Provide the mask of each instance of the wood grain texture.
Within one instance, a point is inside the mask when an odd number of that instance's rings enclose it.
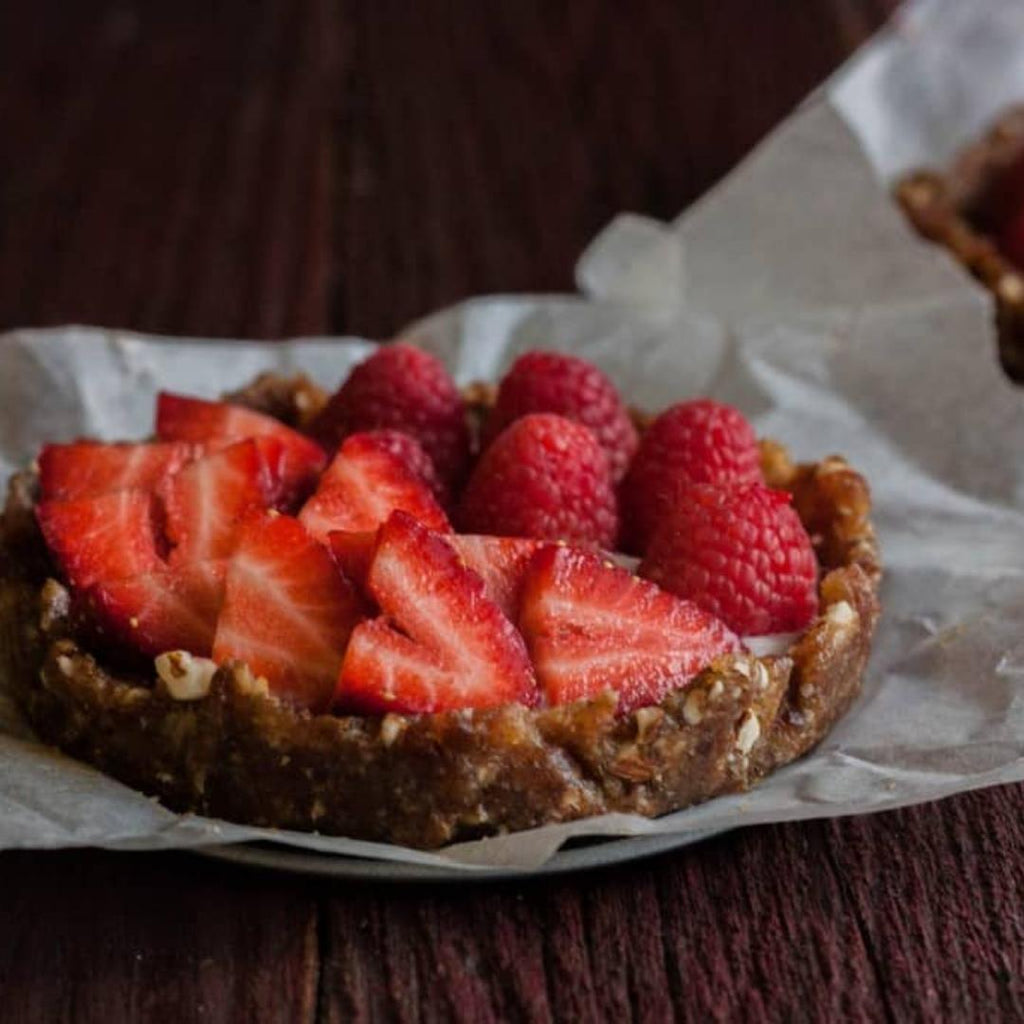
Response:
[[[572,288],[572,263],[589,237],[621,209],[671,217],[720,176],[883,20],[891,0],[687,0],[478,3],[333,0],[180,2],[19,0],[0,9],[0,327],[78,321],[173,333],[256,336],[349,331],[387,336],[412,318],[470,293]],[[328,1021],[1024,1020],[1024,787],[1014,785],[882,816],[744,830],[643,864],[525,885],[388,888],[299,881],[212,864],[187,856],[76,852],[0,854],[0,1017],[15,1021]]]
[[[759,0],[677,3],[653,0],[494,4],[344,0],[344,19],[355,31],[343,169],[348,186],[339,198],[337,256],[340,263],[333,316],[355,332],[386,336],[417,315],[468,295],[490,291],[572,290],[572,263],[595,232],[623,209],[670,218],[710,186],[880,22],[887,3],[764,3]]]
[[[173,1021],[196,1020],[300,1022],[314,1019],[319,962],[315,895],[281,879],[269,888],[256,873],[222,871],[208,865],[199,871],[187,855],[139,855],[72,851],[56,853],[6,853],[2,856],[4,897],[0,918],[0,985],[3,994],[0,1015],[6,1021],[68,1021],[103,1024],[114,1021]]]
[[[344,40],[327,0],[271,0],[257,5],[188,3],[93,5],[50,2],[8,5],[0,15],[0,119],[7,145],[0,173],[0,326],[76,321],[162,332],[257,337],[319,331],[327,326],[336,105],[342,89],[341,56]]]

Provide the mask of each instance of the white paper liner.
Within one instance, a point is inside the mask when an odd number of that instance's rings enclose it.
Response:
[[[537,346],[575,351],[603,366],[634,405],[654,409],[700,393],[738,404],[762,434],[779,438],[802,460],[842,453],[871,480],[886,571],[883,615],[863,696],[816,752],[750,791],[654,820],[612,814],[425,853],[387,845],[245,827],[176,814],[100,773],[36,745],[9,704],[0,701],[0,847],[100,846],[117,849],[164,849],[263,839],[339,854],[444,866],[534,868],[570,837],[687,833],[759,823],[854,814],[906,805],[1024,777],[1024,396],[997,368],[990,303],[944,254],[914,237],[889,199],[884,182],[911,164],[941,162],[1009,100],[1024,97],[1024,8],[1015,3],[926,0],[915,4],[758,149],[731,177],[671,226],[632,216],[619,218],[587,249],[576,272],[585,297],[485,297],[439,313],[409,328],[409,336],[444,356],[460,383],[497,376],[516,354]],[[0,473],[31,460],[41,443],[87,434],[110,438],[141,436],[150,428],[154,393],[160,387],[211,395],[243,385],[260,370],[304,370],[331,387],[370,349],[358,339],[307,340],[278,345],[148,339],[120,332],[68,327],[0,336]]]

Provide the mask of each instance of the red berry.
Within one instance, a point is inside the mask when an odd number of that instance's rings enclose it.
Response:
[[[460,523],[462,532],[556,540],[613,547],[617,532],[617,517],[613,487],[606,455],[588,428],[558,415],[541,413],[527,415],[511,424],[482,455],[461,498]]]
[[[125,644],[151,656],[173,650],[185,650],[195,655],[208,656],[211,651],[218,616],[223,600],[226,562],[222,561],[205,561],[94,584],[85,594],[86,605],[101,628]]]
[[[720,654],[739,649],[739,641],[723,623],[689,601],[682,600],[616,566],[594,553],[548,545],[532,558],[522,588],[520,626],[527,641],[541,687],[551,705],[592,698],[611,688],[619,695],[619,710],[626,711],[658,702],[670,692],[682,686]]]
[[[335,699],[343,707],[372,712],[426,713],[517,702],[535,704],[536,686],[523,638],[494,602],[487,597],[480,577],[463,565],[445,538],[399,510],[381,527],[367,578],[367,587],[386,617],[364,622],[355,628],[345,655]]]
[[[181,443],[123,444],[82,441],[69,444],[45,445],[39,457],[40,490],[43,500],[55,499],[64,500],[96,496],[114,491],[129,489],[152,491],[167,475],[177,471],[194,456],[193,445]]]
[[[464,480],[469,458],[469,435],[464,403],[454,383],[442,364],[436,357],[405,343],[393,343],[382,347],[355,368],[311,426],[311,432],[328,451],[333,451],[348,434],[385,428],[407,433],[417,440],[432,460],[437,472],[449,487],[455,488]]]
[[[387,442],[380,439],[378,432],[352,434],[345,440],[320,480],[318,488],[299,513],[299,519],[314,537],[324,543],[331,531],[365,532],[375,530],[396,509],[403,509],[432,528],[447,532],[450,528],[447,517],[426,484],[412,472],[401,458],[393,453]]]
[[[454,550],[463,565],[480,577],[484,585],[484,594],[500,608],[510,620],[515,621],[518,611],[520,593],[524,576],[532,557],[541,545],[540,541],[518,538],[446,534],[445,539]],[[376,545],[377,531],[365,532],[349,532],[335,531],[328,534],[327,545],[341,571],[360,588],[364,588]]]
[[[817,563],[811,542],[786,493],[757,484],[737,486],[696,485],[682,493],[672,518],[664,521],[654,535],[639,573],[667,590],[692,601],[717,616],[740,635],[758,635],[801,630],[809,624],[817,612]]]
[[[366,436],[373,439],[375,443],[400,459],[409,471],[428,487],[440,505],[446,508],[450,503],[450,493],[446,485],[439,475],[433,461],[415,437],[402,431],[390,429],[379,429],[366,432]]]
[[[233,553],[242,520],[252,512],[269,507],[273,485],[260,449],[254,439],[236,443],[197,460],[166,479],[158,492],[164,503],[166,536],[175,545],[170,560],[175,565],[226,558]]]
[[[211,452],[245,439],[255,439],[273,477],[274,499],[277,504],[288,504],[310,491],[326,460],[323,453],[314,442],[274,418],[237,405],[163,392],[157,397],[156,432],[161,440],[201,443]]]
[[[242,530],[237,548],[228,565],[224,602],[217,624],[213,645],[213,658],[220,663],[234,658],[245,662],[255,675],[266,677],[273,695],[302,707],[322,711],[329,702],[351,631],[362,616],[362,604],[350,582],[339,572],[329,553],[294,518],[269,513],[252,517]]]
[[[154,499],[151,493],[139,490],[121,490],[97,496],[66,501],[44,501],[36,507],[36,517],[47,544],[73,587],[86,588],[97,582],[150,573],[163,568],[164,564],[158,552],[154,519]]]
[[[624,541],[627,550],[643,554],[655,529],[672,511],[681,490],[693,484],[741,484],[761,482],[759,449],[754,431],[742,414],[730,406],[706,398],[674,405],[659,416],[645,432],[620,491]]]
[[[327,534],[326,545],[338,567],[345,577],[359,588],[361,592],[365,592],[365,585],[376,544],[378,529],[367,531],[342,531],[332,530]]]
[[[638,444],[638,434],[613,384],[597,367],[577,357],[553,352],[536,351],[525,354],[515,361],[501,382],[495,404],[484,425],[483,442],[487,446],[512,422],[530,413],[554,413],[583,424],[589,428],[606,452],[614,481],[618,482],[625,473]]]
[[[516,620],[524,575],[532,557],[541,545],[539,541],[528,539],[471,535],[452,535],[446,539],[455,550],[464,564],[483,580],[485,594],[500,607],[512,621]]]

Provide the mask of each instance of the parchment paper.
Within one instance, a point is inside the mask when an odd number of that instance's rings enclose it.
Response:
[[[872,483],[887,575],[883,592],[885,610],[862,698],[817,751],[749,792],[653,821],[620,814],[422,853],[385,845],[242,827],[169,812],[151,800],[36,743],[8,703],[0,707],[0,846],[158,849],[268,838],[316,850],[428,864],[525,867],[540,865],[568,836],[670,833],[869,812],[1024,778],[1024,398],[998,371],[989,300],[942,253],[913,237],[887,196],[886,179],[911,164],[943,160],[1011,98],[1024,98],[1024,6],[1014,3],[927,0],[903,11],[896,23],[784,124],[727,180],[671,226],[632,216],[619,217],[588,249],[577,268],[582,297],[506,296],[473,300],[411,326],[409,336],[444,356],[460,382],[497,376],[515,354],[538,345],[575,351],[601,365],[636,405],[656,409],[687,396],[706,393],[736,404],[752,417],[759,432],[779,438],[804,460],[842,452]],[[16,332],[0,337],[0,474],[30,460],[42,442],[89,434],[111,439],[144,435],[150,428],[154,392],[162,386],[208,395],[239,386],[263,369],[305,370],[332,387],[370,348],[354,338],[294,341],[284,345],[174,341],[85,328]]]

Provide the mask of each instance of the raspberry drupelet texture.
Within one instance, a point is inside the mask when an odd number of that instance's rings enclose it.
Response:
[[[367,432],[367,436],[401,460],[410,472],[425,484],[443,507],[447,508],[450,503],[450,493],[437,471],[431,458],[417,440],[411,435],[402,431],[391,429],[379,429]]]
[[[605,453],[591,432],[580,424],[554,414],[531,414],[515,421],[482,455],[461,499],[458,521],[462,532],[566,541],[613,548],[618,528],[614,490]]]
[[[515,361],[501,382],[495,404],[485,423],[482,440],[486,448],[509,424],[527,414],[544,412],[557,414],[587,426],[606,452],[614,481],[618,482],[625,473],[639,441],[637,432],[614,385],[597,367],[580,358],[555,352],[538,351],[525,354]]]
[[[620,490],[624,546],[632,553],[643,554],[655,530],[671,513],[681,491],[694,484],[739,484],[760,482],[762,478],[757,440],[751,425],[737,409],[709,399],[700,399],[676,404],[657,417],[646,431]]]
[[[414,437],[430,457],[438,474],[448,487],[457,487],[465,477],[469,459],[469,432],[462,397],[442,363],[435,356],[405,343],[397,342],[383,346],[354,369],[311,426],[310,431],[327,451],[333,452],[341,441],[351,433],[381,429],[399,430]]]
[[[795,631],[805,628],[817,613],[817,563],[810,539],[795,510],[791,507],[789,494],[756,484],[737,486],[696,485],[683,492],[672,516],[656,532],[638,572],[670,592],[690,600],[724,621],[733,631],[745,636]]]

